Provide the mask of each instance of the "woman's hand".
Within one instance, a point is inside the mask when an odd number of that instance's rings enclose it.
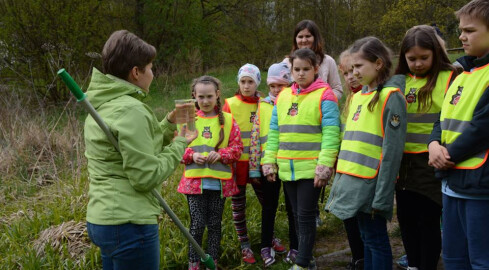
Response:
[[[218,153],[214,151],[213,151],[209,152],[209,153],[207,157],[207,161],[209,164],[213,164],[221,160],[221,155]]]
[[[176,122],[176,109],[174,109],[167,114],[167,119],[170,123],[175,124]]]
[[[198,134],[198,131],[196,130],[192,131],[188,130],[186,125],[183,125],[181,129],[179,134],[178,135],[182,137],[186,138],[187,142],[187,144],[190,144],[193,140],[197,138]]]
[[[333,172],[333,168],[325,166],[326,165],[319,165],[319,163],[316,167],[315,174],[314,183],[314,187],[318,188],[323,187],[327,185],[329,180],[331,177]]]
[[[207,160],[207,158],[201,154],[196,152],[192,155],[192,158],[194,162],[195,163],[199,165],[204,165]]]
[[[435,169],[445,170],[450,168],[454,166],[456,164],[455,163],[449,160],[450,156],[447,150],[444,146],[440,145],[438,141],[432,141],[429,145],[429,158],[428,165],[437,168]]]

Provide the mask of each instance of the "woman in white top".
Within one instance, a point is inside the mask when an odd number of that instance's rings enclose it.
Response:
[[[298,49],[304,48],[308,48],[314,51],[318,58],[320,64],[318,74],[322,80],[330,85],[339,101],[342,96],[343,91],[335,60],[330,56],[324,53],[322,45],[323,41],[318,27],[312,20],[303,20],[297,24],[294,32],[293,45],[291,53]],[[290,62],[287,56],[283,61],[290,67]]]

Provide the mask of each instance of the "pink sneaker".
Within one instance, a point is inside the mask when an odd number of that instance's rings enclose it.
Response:
[[[273,238],[272,243],[272,247],[275,252],[275,253],[279,254],[283,254],[287,252],[286,248],[281,244],[281,240],[277,238]]]
[[[243,249],[242,250],[242,258],[244,262],[248,264],[252,264],[256,263],[256,261],[253,254],[252,250],[249,248],[245,248]]]

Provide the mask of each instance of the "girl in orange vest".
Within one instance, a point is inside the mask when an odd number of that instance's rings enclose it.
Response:
[[[344,221],[356,216],[358,223],[364,245],[364,270],[392,270],[392,253],[388,236],[386,222],[392,218],[395,183],[399,168],[404,146],[406,127],[406,103],[402,93],[404,86],[404,76],[390,76],[392,63],[390,50],[376,37],[366,37],[355,42],[350,50],[353,60],[354,74],[364,87],[352,97],[338,159],[337,171],[325,209]]]
[[[419,25],[408,30],[402,42],[399,57],[399,63],[395,74],[406,75],[406,89],[404,94],[408,103],[408,125],[405,148],[396,188],[397,215],[409,267],[415,267],[419,269],[437,269],[441,248],[441,240],[440,221],[442,206],[441,183],[435,176],[433,168],[428,165],[428,151],[427,144],[434,123],[438,117],[445,93],[454,77],[453,73],[455,69],[451,64],[433,27],[425,25]]]
[[[210,76],[203,76],[193,80],[192,87],[192,96],[197,100],[198,118],[202,118],[201,121],[211,119],[216,122],[210,123],[209,127],[205,127],[199,131],[198,145],[186,148],[182,161],[186,166],[178,187],[178,192],[186,194],[189,207],[189,212],[191,219],[189,231],[196,241],[201,245],[205,228],[208,228],[207,246],[208,252],[214,260],[217,267],[221,237],[221,223],[223,210],[225,202],[225,198],[238,193],[237,185],[233,179],[223,180],[218,177],[198,177],[189,174],[190,168],[206,165],[221,163],[228,166],[238,160],[242,152],[243,147],[238,124],[228,115],[224,115],[221,109],[220,94],[221,84],[219,80]],[[200,270],[200,257],[190,244],[189,246],[189,270]],[[210,141],[214,135],[218,137],[217,145],[212,140],[212,145],[205,145],[204,141]],[[211,124],[221,127],[218,134],[213,134]],[[224,142],[225,136],[224,129],[230,130],[228,141]],[[197,150],[202,149],[209,153],[206,157]]]

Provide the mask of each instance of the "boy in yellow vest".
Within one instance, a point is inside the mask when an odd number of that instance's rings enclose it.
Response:
[[[429,164],[437,169],[437,176],[442,179],[443,207],[443,225],[442,250],[445,269],[489,269],[489,235],[487,231],[489,224],[489,166],[487,162],[489,150],[489,0],[473,0],[456,12],[456,16],[460,20],[459,27],[461,31],[460,39],[467,56],[458,59],[465,71],[456,78],[447,92],[441,109],[440,120],[435,123],[429,145]]]

